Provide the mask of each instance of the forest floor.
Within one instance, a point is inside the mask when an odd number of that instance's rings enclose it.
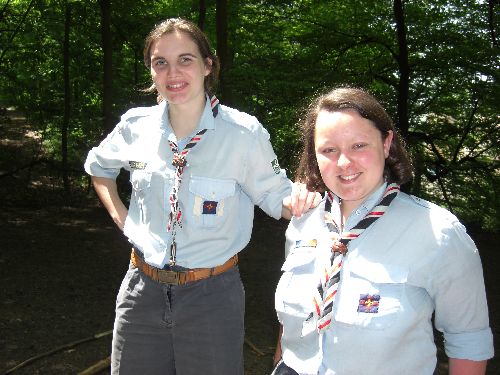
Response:
[[[40,164],[6,175],[20,167],[29,165],[40,153],[40,138],[25,122],[21,116],[11,113],[0,118],[0,193],[3,197],[0,212],[0,286],[0,375],[31,358],[35,359],[11,373],[20,375],[33,374],[78,374],[109,355],[116,294],[129,262],[130,247],[98,202],[93,192],[74,194],[70,204],[64,196],[59,182],[51,176],[57,175],[50,165]],[[240,255],[240,269],[246,292],[246,320],[245,375],[269,375],[277,334],[277,324],[274,309],[274,290],[280,276],[286,220],[274,221],[257,210],[251,243]],[[491,322],[497,346],[500,335],[500,274],[497,235],[486,233],[474,233],[483,261],[490,311]],[[500,374],[500,359],[496,356],[489,364],[488,375]],[[439,373],[444,373],[446,365],[441,361]],[[106,367],[100,374],[110,373]]]

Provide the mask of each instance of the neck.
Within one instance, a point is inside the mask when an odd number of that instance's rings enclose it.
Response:
[[[170,124],[178,140],[184,138],[192,133],[197,127],[205,106],[205,96],[203,96],[201,100],[184,104],[174,104],[176,105],[169,104],[169,118]]]
[[[343,227],[351,213],[359,206],[359,204],[344,200],[341,200],[340,203],[341,223],[342,227]]]

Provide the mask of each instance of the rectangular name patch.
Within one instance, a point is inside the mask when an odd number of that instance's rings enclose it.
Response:
[[[305,247],[316,248],[317,246],[317,240],[315,239],[311,239],[309,240],[297,240],[295,243],[295,248]]]
[[[140,170],[144,170],[146,168],[147,164],[148,163],[136,161],[129,161],[129,167],[130,165],[131,169]]]

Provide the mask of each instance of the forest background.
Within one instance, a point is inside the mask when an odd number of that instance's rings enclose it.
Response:
[[[471,232],[497,235],[500,222],[499,123],[499,5],[497,0],[335,0],[327,1],[305,0],[198,0],[180,1],[106,0],[88,1],[66,0],[1,0],[0,5],[0,127],[2,153],[6,153],[9,145],[5,130],[17,115],[22,117],[30,127],[23,136],[30,139],[27,159],[10,154],[8,162],[1,163],[0,179],[5,211],[31,206],[40,207],[81,206],[91,194],[90,183],[83,170],[83,163],[89,149],[99,143],[118,121],[121,114],[131,107],[155,104],[155,97],[142,92],[150,83],[150,74],[142,62],[143,40],[153,25],[168,17],[181,16],[196,22],[208,35],[221,62],[221,80],[216,93],[222,103],[255,115],[269,131],[281,164],[292,177],[300,147],[300,135],[296,126],[306,105],[315,96],[335,86],[350,85],[366,88],[382,101],[408,144],[415,168],[415,177],[408,191],[438,204],[455,213]],[[127,176],[121,176],[124,198],[127,194]],[[9,239],[6,231],[1,238]]]
[[[332,1],[297,0],[247,1],[230,0],[157,1],[123,0],[76,1],[68,0],[3,0],[0,11],[0,106],[15,108],[25,114],[41,138],[43,149],[33,156],[33,162],[50,163],[67,193],[78,190],[89,182],[81,167],[86,153],[112,129],[123,112],[133,106],[154,104],[154,98],[140,92],[150,84],[150,74],[142,62],[143,39],[154,24],[167,17],[180,16],[196,21],[207,33],[221,61],[221,80],[217,93],[223,103],[255,115],[269,131],[281,164],[293,175],[300,135],[294,125],[311,97],[337,85],[347,84],[367,88],[384,103],[409,145],[416,171],[411,192],[446,207],[467,223],[489,230],[499,228],[499,115],[498,2],[477,0],[389,1],[364,0]]]

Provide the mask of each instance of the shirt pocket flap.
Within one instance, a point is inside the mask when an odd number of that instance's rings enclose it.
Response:
[[[226,180],[216,179],[201,177],[195,177],[193,176],[190,181],[189,188],[190,192],[196,196],[200,196],[206,199],[210,200],[219,201],[226,198],[230,197],[234,195],[236,191],[236,182],[233,180]]]
[[[133,171],[132,171],[130,179],[131,179],[131,185],[133,189],[134,190],[138,192],[139,192],[150,187],[151,184],[152,174],[153,173],[141,170],[135,170]]]
[[[373,283],[382,284],[395,284],[406,283],[408,276],[408,270],[407,268],[395,265],[386,265],[378,263],[374,263],[366,260],[357,260],[350,270],[352,274],[363,279],[365,279]]]
[[[295,248],[287,257],[281,269],[282,271],[287,272],[291,271],[298,268],[311,264],[315,260],[316,256],[315,252],[311,249],[302,249],[297,252]]]

